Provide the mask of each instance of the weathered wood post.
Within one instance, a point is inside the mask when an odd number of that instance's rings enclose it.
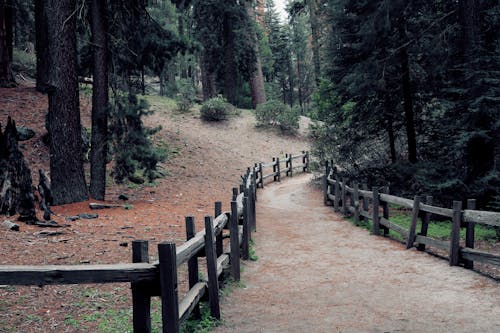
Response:
[[[254,194],[254,190],[253,185],[250,185],[250,187],[248,191],[249,209],[249,223],[251,228],[250,230],[254,232],[256,231],[255,208]]]
[[[450,239],[449,262],[450,266],[456,266],[459,264],[460,234],[461,215],[462,201],[453,201],[453,213],[451,234]]]
[[[188,265],[188,269],[189,289],[193,288],[199,281],[199,274],[198,257],[194,256],[189,259],[187,265]],[[188,216],[185,218],[186,232],[186,239],[189,240],[195,237],[196,232],[195,229],[195,221],[193,216]],[[199,304],[196,304],[192,312],[192,316],[195,318],[201,318],[200,308]]]
[[[259,163],[260,180],[261,189],[262,188],[264,188],[264,178],[263,167],[263,163]]]
[[[354,207],[354,217],[355,223],[359,223],[360,221],[360,217],[359,206],[360,208],[359,199],[359,187],[358,183],[354,183],[353,188],[353,200],[351,200],[351,202]]]
[[[254,201],[257,201],[257,187],[258,189],[257,185],[256,178],[256,173],[255,168],[252,173],[252,183],[254,186]]]
[[[326,161],[325,164],[325,173],[323,176],[323,182],[322,180],[323,189],[324,205],[327,205],[329,200],[328,195],[330,191],[328,180],[329,176],[329,168],[328,161]]]
[[[409,249],[413,246],[415,238],[416,232],[416,227],[418,219],[420,206],[420,198],[419,196],[415,196],[413,202],[412,213],[412,217],[410,226],[409,233],[406,245],[406,248]]]
[[[389,220],[389,203],[385,201],[382,201],[383,215],[384,218],[388,220]],[[388,236],[389,234],[389,228],[385,226],[383,226],[384,236]],[[389,194],[390,192],[389,186],[385,186],[382,193]]]
[[[281,179],[281,171],[280,160],[278,156],[277,159],[277,173],[278,177],[277,179],[280,183]]]
[[[373,221],[372,234],[374,235],[378,235],[380,234],[379,213],[379,190],[377,186],[373,186],[375,187],[372,187],[373,197]]]
[[[308,152],[304,151],[303,152],[302,151],[303,155],[302,161],[303,163],[303,172],[307,172],[308,170],[309,165],[308,156]]]
[[[285,175],[288,176],[289,174],[289,155],[287,154],[285,154],[285,172],[286,170]]]
[[[216,256],[219,257],[223,252],[223,235],[221,231],[216,237]],[[217,217],[222,214],[222,204],[220,201],[216,201],[218,202],[215,202],[214,213],[216,214],[213,216]]]
[[[475,234],[475,223],[473,222],[467,222],[466,227],[466,235],[465,246],[472,249],[474,248]],[[474,199],[468,199],[467,202],[467,209],[471,210],[475,210],[476,208],[476,200]],[[464,267],[468,269],[473,269],[474,265],[472,260],[464,260]]]
[[[276,181],[277,181],[277,172],[276,174],[277,170],[276,159],[275,157],[272,158],[273,170],[273,180]]]
[[[422,215],[421,222],[421,228],[420,235],[425,236],[427,236],[429,222],[430,222],[431,217],[432,213],[426,212]],[[426,204],[428,205],[432,205],[433,203],[433,197],[431,196],[426,196]],[[417,249],[420,251],[424,251],[426,245],[424,244],[418,244],[418,245]]]
[[[247,260],[249,259],[249,245],[251,237],[249,222],[249,212],[248,195],[247,191],[244,192],[243,203],[243,224],[242,247],[242,259]]]
[[[214,246],[214,239],[213,220],[211,216],[205,216],[205,247],[207,267],[209,300],[210,310],[211,316],[217,319],[220,319],[219,292],[219,288],[217,272],[217,259]]]
[[[347,196],[346,189],[347,184],[346,186],[347,179],[344,177],[342,180],[341,190],[342,202],[342,211],[344,216],[347,216],[348,214]]]
[[[231,270],[231,274],[232,278],[236,281],[240,281],[240,251],[239,236],[238,219],[237,202],[232,200],[231,205],[230,228],[230,250]]]
[[[151,316],[150,312],[151,306],[151,299],[150,292],[151,286],[139,282],[131,283],[133,310],[133,327],[134,333],[151,333]],[[149,263],[148,241],[140,240],[134,240],[132,243],[132,259],[133,263]]]
[[[338,176],[335,176],[334,191],[334,211],[339,212],[340,210],[339,206],[340,198],[340,184],[339,186],[340,181]]]
[[[293,177],[293,155],[291,154],[289,154],[289,176],[292,177]]]
[[[363,205],[362,210],[367,213],[368,213],[369,207],[369,200],[367,196],[365,195],[363,195]],[[368,191],[368,187],[366,183],[365,182],[362,186],[362,188],[364,191]],[[368,222],[368,220],[364,215],[362,218],[363,220]]]
[[[179,331],[178,291],[177,270],[176,257],[176,247],[175,243],[168,243],[164,242],[158,244],[159,267],[160,275],[161,296],[162,310],[162,333],[178,333]]]
[[[238,188],[234,187],[233,186],[232,193],[232,200],[230,201],[236,201],[236,200],[238,193]]]

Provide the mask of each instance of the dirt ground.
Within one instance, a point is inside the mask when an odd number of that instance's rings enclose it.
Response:
[[[155,137],[155,143],[169,145],[170,159],[161,166],[168,176],[149,186],[140,186],[133,184],[117,185],[110,180],[105,201],[124,204],[116,198],[122,193],[128,196],[128,210],[118,209],[91,211],[86,202],[52,208],[56,213],[53,219],[66,227],[48,230],[20,223],[21,231],[15,232],[0,228],[0,264],[90,264],[131,262],[131,241],[135,239],[148,239],[151,261],[156,259],[157,243],[163,241],[185,242],[184,218],[189,215],[194,215],[198,230],[203,227],[203,216],[213,214],[215,201],[222,201],[224,210],[229,210],[232,188],[239,185],[241,175],[255,162],[269,162],[272,158],[309,149],[309,142],[305,135],[307,125],[303,119],[301,133],[297,136],[285,136],[269,130],[255,127],[255,118],[251,112],[243,110],[240,115],[221,123],[208,123],[201,120],[196,109],[189,113],[181,114],[172,110],[171,104],[157,97],[149,97],[151,108],[155,113],[144,120],[151,127],[161,125],[162,129]],[[131,295],[128,284],[27,287],[0,286],[0,332],[123,332],[129,327],[120,323],[130,324]],[[48,148],[42,143],[47,105],[47,97],[39,93],[28,83],[12,89],[0,89],[0,124],[5,125],[9,114],[19,124],[34,129],[36,134],[32,140],[21,142],[21,148],[33,172],[34,185],[38,183],[38,169],[49,171]],[[83,125],[90,127],[90,96],[82,94],[80,102]],[[81,213],[99,213],[98,219],[69,221],[65,218]],[[43,236],[42,231],[56,231],[62,234],[55,236]],[[180,276],[180,290],[185,289],[186,277]],[[0,222],[6,218],[0,215]]]
[[[366,230],[355,227],[334,213],[331,208],[323,206],[321,193],[309,186],[310,175],[303,175],[267,186],[259,195],[257,206],[257,231],[253,236],[256,254],[260,258],[255,262],[245,262],[243,276],[243,288],[237,288],[221,301],[223,324],[215,332],[438,332],[500,332],[500,289],[498,283],[491,279],[458,267],[450,267],[446,261],[415,250],[406,250],[403,245],[385,238],[370,235]]]

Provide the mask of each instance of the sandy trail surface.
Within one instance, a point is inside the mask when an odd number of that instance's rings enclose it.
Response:
[[[223,324],[217,328],[217,332],[500,332],[500,290],[498,282],[462,268],[449,266],[446,261],[415,250],[406,250],[403,245],[388,239],[371,235],[365,230],[353,226],[332,211],[331,207],[323,207],[321,193],[309,185],[311,175],[303,175],[267,186],[259,194],[257,206],[257,231],[253,236],[258,261],[245,263],[242,275],[243,287],[234,289],[222,302]]]

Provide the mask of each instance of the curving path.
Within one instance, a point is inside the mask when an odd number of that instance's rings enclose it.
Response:
[[[259,193],[257,209],[257,232],[253,235],[256,253],[260,259],[245,264],[242,279],[244,287],[235,289],[221,301],[223,322],[214,332],[500,332],[500,285],[495,281],[459,267],[449,267],[447,261],[413,250],[406,250],[402,245],[384,238],[370,235],[367,231],[353,226],[334,213],[331,208],[323,206],[321,193],[308,186],[310,175],[302,175],[279,183],[271,184]]]

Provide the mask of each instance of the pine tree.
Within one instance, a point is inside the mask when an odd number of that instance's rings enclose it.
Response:
[[[16,86],[14,75],[12,69],[13,43],[13,5],[12,0],[0,0],[0,87],[12,87]]]

